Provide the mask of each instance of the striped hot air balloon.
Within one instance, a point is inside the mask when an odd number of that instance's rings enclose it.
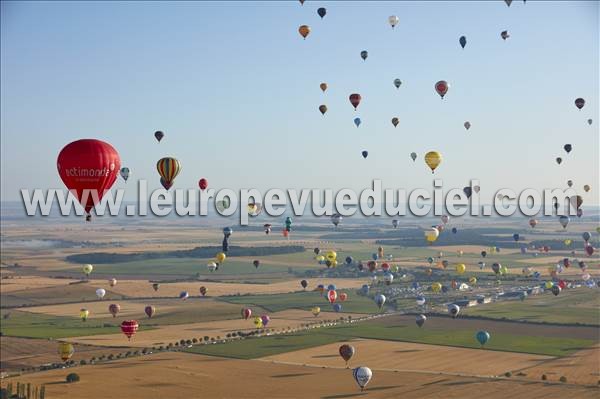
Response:
[[[161,177],[161,181],[164,181],[165,184],[170,187],[174,180],[181,170],[181,166],[178,160],[174,158],[170,157],[166,157],[161,159],[157,163],[157,168],[158,172]]]
[[[122,331],[127,337],[130,340],[132,336],[136,333],[139,327],[138,321],[134,320],[126,320],[121,323],[121,329]]]

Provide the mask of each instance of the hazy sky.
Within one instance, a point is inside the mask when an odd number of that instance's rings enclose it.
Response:
[[[373,178],[382,178],[386,187],[431,188],[432,176],[422,159],[428,150],[439,150],[445,158],[435,175],[449,187],[464,187],[470,178],[480,178],[483,198],[506,186],[514,189],[564,187],[569,177],[581,193],[583,184],[592,184],[593,192],[585,195],[587,206],[599,199],[599,2],[514,2],[510,8],[502,1],[468,2],[307,2],[302,6],[297,2],[162,3],[158,2],[3,2],[1,13],[1,90],[2,200],[17,200],[20,188],[63,188],[56,170],[56,155],[65,144],[80,138],[99,138],[115,145],[124,165],[132,169],[134,178],[146,178],[159,187],[155,163],[162,156],[176,156],[184,167],[174,187],[193,188],[200,177],[207,177],[212,188],[365,188]],[[452,86],[444,101],[434,92],[434,82],[445,78]],[[347,96],[358,91],[364,98],[356,113]],[[303,41],[296,29],[303,23],[312,26],[312,34]],[[400,23],[393,31],[386,21],[389,15],[399,15]],[[579,112],[573,104],[576,97],[584,97],[587,105]],[[153,137],[155,129],[167,134],[159,145]],[[323,103],[330,109],[324,118],[316,108]],[[469,40],[464,51],[457,42],[462,34]],[[567,156],[561,148],[569,142],[575,149]],[[315,10],[326,6],[327,14],[322,21]],[[396,77],[404,82],[398,91],[392,84]],[[401,120],[397,129],[389,122],[396,115]],[[420,155],[415,164],[408,156],[413,150]],[[512,36],[504,42],[499,36],[504,29]],[[352,124],[355,116],[363,118],[359,129]],[[323,94],[318,85],[326,81],[330,88]],[[360,50],[369,50],[369,59],[362,61]],[[467,133],[462,125],[467,119],[473,125]],[[360,156],[363,148],[370,152],[367,161]],[[557,155],[565,160],[560,167],[554,162]]]

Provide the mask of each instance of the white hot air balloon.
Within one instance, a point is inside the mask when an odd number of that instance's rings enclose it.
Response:
[[[399,23],[399,19],[398,16],[394,15],[388,17],[388,21],[392,28],[396,28],[394,27]]]
[[[99,299],[103,299],[106,293],[105,289],[100,288],[96,290],[96,294]]]

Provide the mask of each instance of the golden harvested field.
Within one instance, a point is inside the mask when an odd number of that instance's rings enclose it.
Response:
[[[112,334],[69,338],[65,339],[66,341],[99,346],[117,346],[148,347],[166,344],[184,339],[200,338],[204,336],[214,337],[219,336],[224,338],[227,333],[233,332],[254,330],[252,318],[245,320],[241,319],[193,323],[189,324],[158,326],[155,330],[140,331],[128,342],[124,334]],[[338,313],[322,312],[317,319],[309,311],[295,310],[287,310],[281,312],[271,313],[268,328],[295,328],[303,324],[314,323],[323,319],[335,319],[350,315],[345,313]],[[352,314],[353,318],[361,315]],[[144,324],[142,319],[139,324]]]
[[[485,379],[426,373],[411,373],[374,370],[373,378],[365,391],[361,392],[353,379],[351,370],[336,368],[318,368],[274,363],[262,361],[225,359],[185,353],[162,353],[67,370],[55,370],[6,379],[2,383],[3,387],[9,381],[30,382],[36,384],[46,384],[46,396],[53,399],[124,397],[130,399],[159,397],[164,398],[314,398],[339,399],[359,396],[363,398],[471,398],[504,399],[509,391],[511,397],[532,399],[565,398],[597,398],[598,388],[505,379]],[[82,381],[72,384],[63,383],[66,374],[74,371],[80,375]]]
[[[2,353],[1,368],[11,370],[18,370],[25,367],[37,366],[48,363],[58,363],[62,362],[58,354],[58,341],[54,340],[21,338],[11,337],[0,337],[0,348]],[[74,344],[75,352],[71,360],[78,362],[84,358],[87,362],[91,358],[127,350],[127,348],[123,348],[99,347]]]
[[[42,288],[65,286],[72,282],[77,281],[73,279],[59,279],[47,277],[31,276],[13,276],[13,277],[0,280],[0,286],[2,294],[25,290],[32,290]]]
[[[594,346],[594,347],[583,349],[569,356],[550,360],[539,364],[530,368],[526,368],[522,371],[527,374],[527,378],[539,380],[544,373],[550,381],[556,381],[562,376],[566,376],[568,383],[597,385],[600,380],[600,346]]]
[[[398,371],[415,371],[438,372],[476,376],[499,376],[507,371],[534,366],[545,360],[552,359],[552,357],[536,355],[442,346],[377,340],[353,340],[350,344],[357,350],[350,362],[350,367],[354,367],[364,364],[373,369],[378,369]],[[279,362],[316,366],[341,367],[345,364],[338,351],[341,343],[335,343],[303,350],[266,357],[261,360],[273,360]]]
[[[131,297],[163,297],[170,296],[177,297],[181,291],[186,291],[195,296],[199,295],[199,287],[204,286],[207,290],[207,296],[214,296],[254,294],[274,294],[287,293],[301,290],[300,279],[296,279],[288,281],[267,284],[251,284],[208,282],[161,283],[158,291],[154,291],[150,282],[138,280],[131,280],[119,281],[115,287],[110,287],[110,291]],[[315,279],[310,279],[310,286],[315,287],[319,284],[334,284],[340,289],[360,288],[365,283],[365,279],[341,279],[330,278],[321,280]],[[92,280],[94,286],[102,287],[108,290],[108,283],[101,280]]]

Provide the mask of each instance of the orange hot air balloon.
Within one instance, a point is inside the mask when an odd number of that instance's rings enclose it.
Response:
[[[311,30],[311,28],[307,25],[301,25],[298,29],[298,31],[303,38],[306,39],[306,37],[310,34]]]

